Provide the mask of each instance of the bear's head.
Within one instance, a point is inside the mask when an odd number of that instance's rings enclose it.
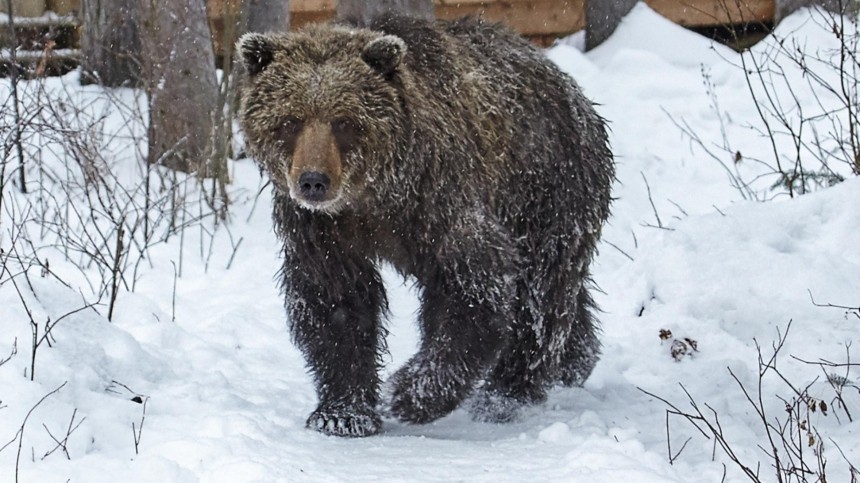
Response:
[[[240,119],[250,150],[267,172],[275,186],[305,208],[333,214],[345,209],[362,199],[368,187],[386,177],[385,164],[391,164],[391,151],[403,118],[398,83],[406,46],[401,38],[366,30],[353,30],[341,27],[317,26],[297,33],[285,34],[245,34],[237,42],[237,54],[249,74],[243,90]]]

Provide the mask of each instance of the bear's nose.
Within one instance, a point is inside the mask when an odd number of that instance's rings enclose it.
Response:
[[[330,186],[330,180],[328,176],[320,172],[304,172],[299,179],[299,189],[302,197],[309,201],[322,201]]]

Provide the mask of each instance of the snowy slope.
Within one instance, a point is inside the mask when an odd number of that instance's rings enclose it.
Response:
[[[722,144],[720,117],[733,148],[748,153],[767,153],[771,144],[747,126],[757,121],[735,53],[672,24],[640,4],[607,43],[587,55],[564,43],[547,52],[551,59],[576,78],[610,123],[618,165],[617,200],[594,269],[603,326],[604,357],[583,389],[555,389],[546,405],[529,409],[521,420],[507,425],[474,423],[463,410],[427,426],[410,426],[387,420],[382,435],[360,440],[333,439],[302,428],[307,415],[315,406],[315,395],[300,354],[291,344],[274,278],[279,264],[278,245],[270,227],[268,189],[254,205],[260,174],[248,159],[234,163],[234,205],[228,234],[219,227],[211,255],[198,254],[201,233],[154,247],[134,293],[122,292],[113,322],[89,309],[70,316],[56,325],[51,343],[37,349],[35,381],[30,382],[30,328],[26,312],[11,284],[0,285],[0,361],[17,341],[17,354],[0,367],[0,449],[0,481],[15,481],[130,482],[373,481],[473,481],[720,482],[725,468],[728,481],[745,481],[744,476],[709,439],[679,417],[669,423],[674,463],[668,462],[665,406],[642,389],[690,411],[681,384],[700,405],[713,407],[739,458],[753,467],[761,461],[763,481],[775,481],[762,450],[763,433],[753,411],[728,369],[750,390],[757,384],[757,340],[767,358],[772,344],[792,321],[778,368],[800,387],[814,381],[808,393],[832,406],[826,416],[817,411],[809,421],[824,435],[829,481],[848,481],[847,465],[829,438],[856,464],[860,463],[860,427],[832,404],[834,391],[823,379],[821,369],[792,359],[857,360],[860,320],[842,309],[817,307],[810,300],[857,307],[860,298],[860,178],[792,200],[783,197],[764,203],[745,200],[730,184],[724,169],[685,138],[673,121],[684,120],[709,144]],[[417,336],[413,321],[418,302],[409,285],[389,270],[385,272],[392,308],[389,372],[405,361],[416,348]],[[35,320],[55,319],[80,305],[80,294],[30,269],[33,293],[24,293]],[[781,25],[781,35],[799,35],[810,48],[826,48],[829,37],[804,10]],[[784,417],[784,402],[792,393],[777,377],[763,380],[763,404],[774,417]],[[697,351],[675,362],[659,331],[697,341]],[[844,395],[851,416],[860,415],[860,392],[850,387]],[[64,438],[74,413],[76,428],[62,449],[43,457]],[[710,77],[719,105],[715,110],[701,73]],[[147,398],[137,454],[132,426],[139,430],[145,407],[132,398]],[[8,225],[1,225],[0,247],[9,243]],[[767,180],[753,187],[770,198]],[[173,277],[183,249],[183,276]],[[75,77],[53,81],[75,88]],[[859,378],[857,369],[847,375],[851,385]],[[15,437],[26,417],[23,440]],[[61,386],[30,413],[42,397]],[[8,84],[1,84],[0,96],[7,96]],[[51,266],[63,273],[60,260]]]

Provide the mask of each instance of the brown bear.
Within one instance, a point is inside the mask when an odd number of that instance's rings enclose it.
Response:
[[[274,184],[274,223],[284,246],[282,282],[291,334],[305,356],[317,387],[319,405],[306,422],[309,427],[334,436],[365,436],[379,432],[382,412],[411,423],[425,423],[450,413],[472,394],[472,415],[481,420],[504,421],[515,417],[519,405],[541,402],[552,384],[581,384],[590,374],[600,352],[593,303],[589,291],[589,267],[602,226],[608,215],[614,170],[605,125],[575,82],[552,65],[538,49],[505,28],[477,19],[435,22],[386,14],[364,29],[343,25],[316,25],[292,34],[244,34],[236,47],[249,76],[243,90],[240,118],[248,147]],[[421,349],[389,380],[387,397],[380,397],[381,356],[385,351],[387,299],[378,269],[386,261],[420,286]]]

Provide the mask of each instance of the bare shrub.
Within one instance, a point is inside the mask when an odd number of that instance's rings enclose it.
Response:
[[[728,372],[747,408],[751,408],[757,427],[758,447],[763,458],[758,459],[737,449],[731,435],[724,430],[725,415],[721,416],[710,404],[698,402],[684,386],[680,386],[691,410],[681,409],[667,399],[639,388],[642,392],[666,404],[666,430],[668,457],[670,464],[678,459],[691,438],[687,439],[681,448],[673,452],[671,442],[670,418],[679,417],[690,424],[705,438],[713,441],[715,453],[718,446],[727,458],[752,482],[768,481],[805,483],[833,481],[827,478],[828,461],[825,455],[825,444],[832,444],[841,454],[853,481],[860,477],[857,467],[845,457],[837,443],[823,434],[814,423],[812,416],[816,414],[830,416],[834,400],[840,404],[842,410],[846,411],[844,387],[849,379],[851,368],[858,365],[849,361],[835,365],[824,360],[813,364],[820,365],[835,395],[831,403],[812,395],[811,390],[819,378],[800,384],[788,377],[778,363],[791,327],[790,321],[784,332],[779,332],[769,354],[765,354],[756,340],[755,344],[757,355],[757,377],[752,387],[742,381],[730,367]],[[772,393],[766,388],[773,380],[782,386],[782,393]],[[844,369],[844,376],[829,371],[833,367]],[[773,411],[773,407],[781,407],[783,411]]]
[[[103,91],[102,96],[89,96],[67,90],[65,86],[49,89],[43,81],[32,81],[24,103],[33,114],[24,128],[24,144],[32,165],[31,181],[33,196],[16,199],[18,213],[26,213],[27,242],[35,247],[35,252],[59,253],[65,260],[80,268],[93,291],[108,304],[108,318],[112,316],[117,295],[120,290],[133,291],[152,247],[184,234],[188,227],[200,226],[211,241],[223,215],[223,206],[214,202],[194,174],[178,173],[161,166],[142,162],[146,145],[145,105],[140,92],[124,89]],[[212,220],[210,228],[202,226],[203,219]],[[201,257],[207,251],[201,246]]]
[[[676,126],[697,146],[724,168],[732,185],[746,199],[765,200],[778,195],[793,197],[843,181],[846,175],[860,175],[860,91],[857,86],[860,75],[860,30],[856,13],[848,0],[836,0],[834,10],[813,9],[812,19],[822,30],[833,33],[833,46],[813,50],[795,36],[774,33],[758,47],[740,52],[738,68],[743,72],[746,86],[758,120],[747,125],[767,141],[769,154],[758,157],[730,141],[726,129],[727,119],[719,104],[716,92],[708,70],[703,68],[702,74],[707,92],[720,123],[721,143],[709,143],[684,120],[672,119]],[[732,11],[744,11],[747,7],[738,0],[723,0],[723,8],[731,20]],[[798,72],[803,80],[802,84],[796,83]],[[767,191],[760,188],[761,183],[766,183]]]
[[[17,442],[17,448],[15,468],[15,483],[19,482],[19,476],[25,429],[30,418],[36,409],[46,400],[60,391],[68,383],[64,381],[61,385],[44,395],[28,412],[12,440],[0,446],[0,453]]]

